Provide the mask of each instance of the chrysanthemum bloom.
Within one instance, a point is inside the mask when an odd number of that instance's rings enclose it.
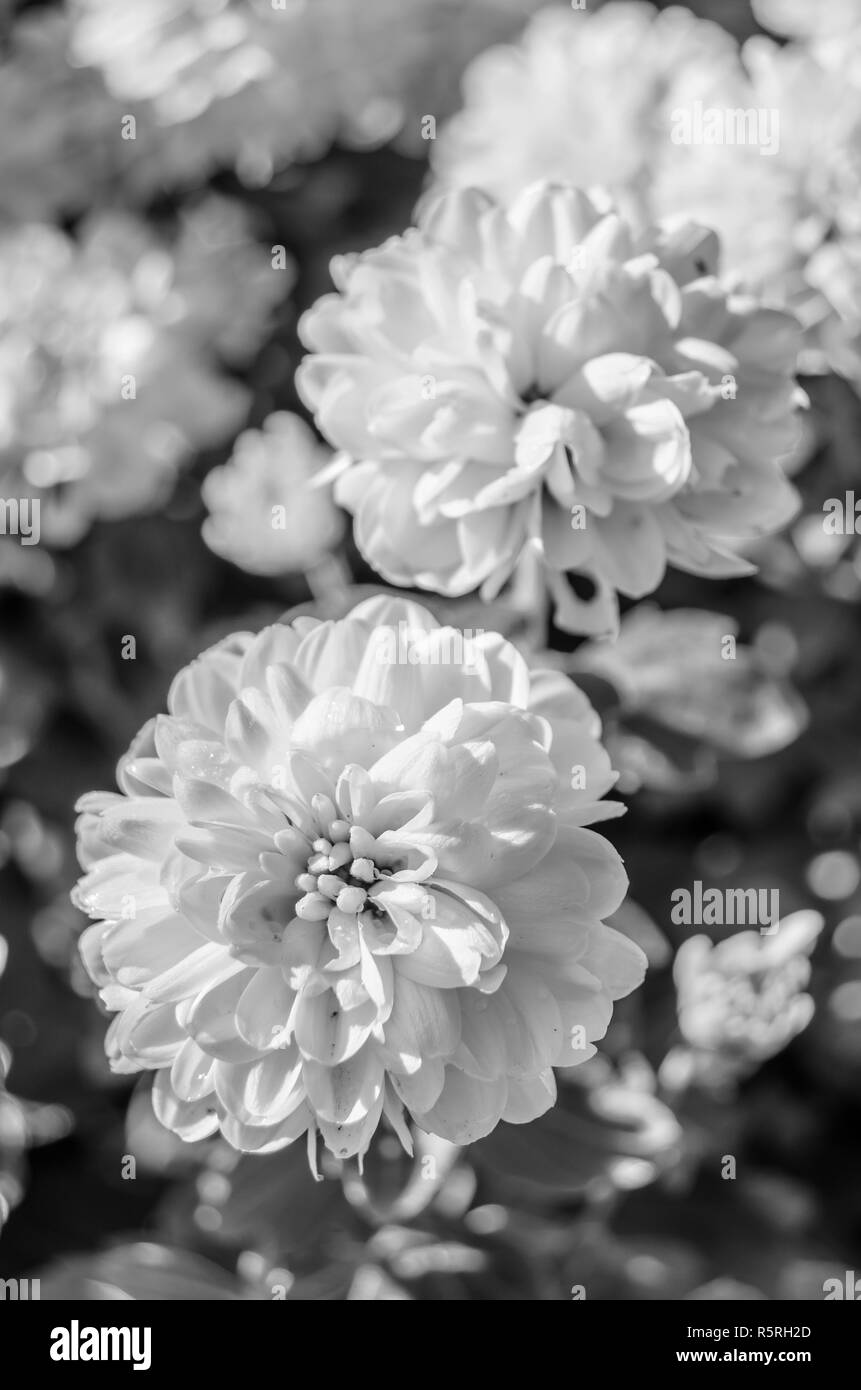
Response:
[[[680,1028],[686,1040],[697,1049],[713,1054],[741,1075],[780,1051],[809,1024],[814,1012],[813,999],[803,992],[811,976],[810,956],[824,924],[820,913],[801,910],[782,920],[773,936],[744,930],[716,944],[700,934],[685,941],[677,952],[674,968]]]
[[[442,186],[479,187],[505,202],[539,179],[564,180],[585,188],[595,185],[611,189],[617,199],[629,193],[635,203],[644,195],[657,152],[667,144],[662,114],[674,76],[680,71],[714,73],[735,57],[736,43],[718,24],[695,17],[688,9],[675,6],[662,12],[638,0],[621,0],[595,11],[560,6],[543,9],[530,21],[518,43],[488,48],[465,70],[462,109],[444,126],[430,152],[434,171]]]
[[[553,1065],[572,1066],[592,1054],[610,1019],[613,1001],[639,985],[646,965],[639,948],[602,922],[624,898],[626,877],[615,849],[585,825],[618,813],[619,805],[598,800],[614,782],[595,713],[580,692],[556,672],[530,673],[517,651],[500,636],[443,629],[418,605],[376,597],[337,623],[305,618],[220,642],[178,676],[168,697],[169,713],[146,726],[119,767],[122,794],[94,793],[80,803],[79,853],[86,872],[75,892],[76,903],[97,920],[81,937],[83,958],[115,1018],[106,1045],[116,1071],[155,1070],[154,1104],[161,1121],[189,1140],[220,1130],[240,1150],[269,1150],[318,1131],[336,1156],[362,1155],[383,1115],[409,1145],[404,1110],[422,1127],[456,1142],[475,1141],[503,1119],[526,1123],[555,1101]]]
[[[314,354],[303,361],[296,381],[322,432],[344,454],[335,496],[355,517],[356,541],[372,565],[390,581],[457,595],[479,588],[488,598],[506,581],[528,543],[540,546],[562,625],[574,631],[610,632],[617,622],[616,592],[639,598],[657,588],[668,562],[693,573],[717,577],[751,572],[731,545],[779,527],[795,510],[795,494],[775,461],[791,447],[795,434],[793,376],[799,334],[794,320],[747,297],[725,293],[715,275],[718,251],[715,235],[690,224],[635,233],[617,216],[570,186],[535,185],[504,209],[476,189],[449,193],[424,209],[419,227],[369,253],[335,259],[331,269],[340,294],[325,296],[303,319],[299,330]],[[570,571],[592,580],[592,600],[577,598],[564,577]]]
[[[239,435],[228,463],[209,472],[200,489],[209,514],[203,528],[204,539],[212,550],[252,574],[277,574],[310,569],[321,562],[343,533],[343,524],[329,491],[311,484],[330,456],[301,418],[284,411],[268,416],[260,430],[249,430]]]
[[[263,340],[272,306],[289,289],[291,274],[274,269],[269,252],[253,243],[241,209],[225,200],[208,199],[185,215],[175,241],[162,240],[134,215],[96,212],[80,226],[74,238],[49,225],[26,225],[0,235],[0,495],[40,500],[42,538],[58,546],[76,541],[96,517],[115,519],[157,506],[169,491],[178,469],[196,449],[217,443],[240,424],[247,401],[246,390],[222,371],[220,357],[239,362]]]

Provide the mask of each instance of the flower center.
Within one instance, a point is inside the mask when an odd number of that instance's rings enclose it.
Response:
[[[311,921],[325,921],[334,907],[349,915],[356,915],[376,905],[367,897],[370,886],[383,876],[373,860],[377,841],[368,831],[341,818],[330,799],[322,795],[314,795],[311,805],[321,833],[313,842],[305,871],[297,876],[294,884],[305,895],[296,903],[295,912],[298,917]]]

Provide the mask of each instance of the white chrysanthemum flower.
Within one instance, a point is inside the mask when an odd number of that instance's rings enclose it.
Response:
[[[822,914],[812,911],[799,911],[782,920],[773,935],[744,930],[716,944],[700,934],[683,942],[676,955],[673,972],[678,994],[679,1025],[686,1040],[698,1049],[716,1054],[742,1072],[776,1054],[807,1026],[814,1013],[813,999],[804,991],[811,977],[810,957],[823,926]]]
[[[420,1127],[457,1142],[471,1142],[505,1120],[525,1123],[554,1104],[554,1065],[571,1066],[592,1055],[611,1018],[612,1002],[640,984],[646,962],[638,947],[603,923],[625,896],[626,876],[614,847],[585,826],[622,809],[600,799],[616,780],[600,740],[600,721],[583,695],[558,672],[533,672],[501,636],[445,629],[414,603],[380,597],[363,602],[340,623],[303,619],[222,641],[176,677],[168,699],[170,713],[146,725],[118,770],[123,794],[93,793],[80,803],[79,854],[86,871],[75,892],[76,903],[97,921],[81,937],[82,956],[115,1018],[106,1045],[118,1071],[155,1070],[154,1103],[161,1121],[189,1140],[220,1131],[240,1150],[269,1150],[318,1131],[336,1156],[362,1155],[383,1115],[408,1144],[404,1108]]]
[[[731,550],[734,542],[769,532],[790,518],[796,495],[774,461],[793,445],[797,327],[793,319],[723,290],[715,277],[718,249],[715,235],[691,224],[634,234],[622,220],[573,188],[535,185],[505,210],[477,190],[452,192],[424,209],[419,227],[363,255],[335,258],[331,271],[340,293],[323,297],[299,324],[303,340],[315,352],[300,365],[296,381],[323,434],[346,455],[334,496],[355,516],[356,541],[371,564],[390,581],[456,595],[481,587],[483,597],[493,596],[531,542],[541,547],[561,626],[577,631],[610,632],[618,622],[616,592],[639,598],[658,587],[667,564],[707,576],[746,574],[753,568]],[[564,577],[569,571],[587,577],[594,589],[591,600],[577,598]]]
[[[599,185],[620,198],[631,194],[635,206],[642,196],[657,149],[667,141],[662,112],[671,81],[678,71],[703,70],[712,73],[733,58],[736,44],[719,25],[695,17],[688,9],[674,7],[659,13],[651,4],[622,0],[593,13],[560,7],[544,9],[529,23],[519,44],[490,48],[473,61],[464,76],[464,107],[443,130],[431,153],[435,173],[443,186],[480,187],[506,202],[537,179],[563,180],[585,188]]]
[[[855,27],[836,29],[827,42],[782,48],[759,36],[742,49],[718,27],[675,7],[657,14],[649,4],[618,3],[591,14],[548,9],[532,21],[518,45],[487,51],[466,71],[464,108],[442,131],[432,155],[441,186],[479,186],[505,199],[542,177],[611,188],[618,203],[638,226],[677,215],[693,218],[714,229],[722,241],[722,270],[773,306],[796,312],[806,330],[805,371],[835,369],[861,385],[861,7],[855,6]],[[804,13],[839,20],[837,7],[812,7],[803,0]]]
[[[343,523],[328,490],[312,484],[331,456],[300,417],[284,411],[269,415],[259,430],[248,430],[238,437],[228,463],[209,472],[200,489],[209,514],[203,528],[204,539],[213,551],[250,573],[269,575],[310,569],[318,564],[343,534]]]
[[[404,131],[410,144],[423,149],[421,122],[426,113],[439,120],[457,106],[457,82],[465,64],[488,43],[513,35],[534,8],[537,0],[353,0],[136,0],[134,18],[118,10],[113,0],[72,0],[74,60],[102,69],[109,89],[146,118],[145,141],[158,127],[171,129],[174,138],[140,151],[141,166],[164,181],[199,177],[221,164],[233,165],[248,182],[266,182],[274,170],[292,160],[319,157],[336,137],[358,146],[380,144]]]
[[[221,372],[216,354],[240,360],[263,340],[271,307],[289,286],[290,276],[273,270],[269,255],[250,241],[244,216],[236,205],[213,198],[187,214],[174,244],[161,240],[135,216],[111,212],[92,214],[74,238],[46,225],[23,226],[0,234],[0,478],[4,495],[40,499],[42,536],[54,545],[75,542],[96,517],[114,519],[156,506],[170,489],[178,469],[194,449],[217,443],[241,422],[248,393]]]

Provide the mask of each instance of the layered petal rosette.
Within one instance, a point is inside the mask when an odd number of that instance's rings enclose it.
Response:
[[[80,804],[79,853],[85,870],[74,899],[95,921],[81,937],[82,956],[114,1018],[106,1044],[115,1071],[155,1070],[154,1103],[160,1121],[189,1140],[220,1131],[239,1150],[268,1151],[317,1133],[337,1156],[362,1155],[383,1116],[409,1146],[407,1120],[458,1143],[476,1140],[502,1120],[523,1123],[546,1111],[555,1099],[554,1066],[572,1066],[592,1055],[609,1022],[614,1001],[640,984],[646,963],[638,947],[604,923],[625,895],[626,877],[617,851],[586,825],[619,813],[619,804],[600,800],[616,779],[600,741],[600,721],[583,695],[558,672],[533,672],[503,637],[444,628],[416,604],[380,598],[363,602],[340,623],[306,618],[231,637],[209,650],[174,680],[166,714],[144,727],[117,772],[122,793],[89,794]]]
[[[562,625],[576,632],[607,633],[618,624],[617,593],[640,598],[658,587],[668,563],[695,574],[720,577],[752,572],[733,546],[781,526],[795,512],[796,496],[776,461],[794,444],[798,331],[794,318],[724,288],[717,277],[718,242],[707,229],[681,222],[635,233],[609,206],[569,186],[536,184],[505,209],[479,190],[451,191],[424,207],[418,227],[365,254],[336,258],[331,269],[339,293],[323,297],[303,318],[300,331],[312,353],[299,368],[298,387],[326,437],[341,451],[335,497],[354,515],[357,541],[368,560],[390,581],[457,595],[479,588],[487,599],[506,581],[527,545],[540,549]],[[576,594],[564,576],[573,573],[591,581]]]

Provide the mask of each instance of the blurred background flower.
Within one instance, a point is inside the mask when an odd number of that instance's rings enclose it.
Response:
[[[121,129],[120,113],[96,72],[75,70],[67,61],[68,19],[58,10],[37,9],[21,14],[5,35],[0,57],[0,220],[39,222],[83,211],[107,190]]]
[[[486,44],[515,32],[539,0],[368,0],[357,6],[350,0],[140,0],[132,25],[106,0],[71,0],[71,58],[76,64],[100,68],[111,94],[141,115],[143,145],[156,140],[140,154],[142,169],[152,184],[181,184],[208,176],[217,167],[232,167],[247,185],[262,185],[292,161],[318,159],[337,138],[362,149],[402,136],[407,149],[421,150],[421,121],[429,113],[436,121],[456,107],[459,76],[467,61]]]
[[[807,910],[782,919],[770,935],[742,930],[715,945],[705,936],[689,937],[677,950],[674,966],[680,1028],[685,1040],[698,1050],[711,1055],[733,1074],[741,1075],[776,1054],[811,1021],[814,1009],[813,998],[804,992],[811,975],[810,955],[824,924],[822,916]]]
[[[271,309],[290,284],[250,240],[244,216],[234,204],[204,201],[184,214],[172,242],[129,214],[102,212],[80,224],[75,238],[49,225],[22,226],[0,233],[0,482],[5,497],[28,496],[40,499],[43,540],[63,545],[76,541],[96,517],[117,518],[157,506],[167,497],[179,467],[196,451],[217,442],[239,426],[248,401],[246,391],[223,370],[230,361],[243,361],[263,339]]]
[[[700,20],[687,9],[676,5],[663,13],[641,0],[622,0],[600,8],[548,7],[539,11],[517,43],[487,49],[468,67],[463,80],[464,107],[449,121],[431,155],[434,172],[444,185],[481,187],[507,203],[524,187],[542,178],[566,180],[586,189],[596,185],[609,187],[617,198],[628,196],[635,209],[646,195],[656,161],[663,155],[667,138],[665,121],[673,84],[682,73],[703,80],[733,66],[736,44],[719,24]]]
[[[331,489],[320,485],[319,474],[331,460],[331,453],[321,446],[307,424],[297,416],[283,411],[268,416],[260,430],[247,430],[238,437],[229,461],[206,476],[201,491],[209,513],[203,529],[204,538],[212,550],[252,574],[276,575],[291,571],[317,572],[344,531],[343,520],[332,502]]]

